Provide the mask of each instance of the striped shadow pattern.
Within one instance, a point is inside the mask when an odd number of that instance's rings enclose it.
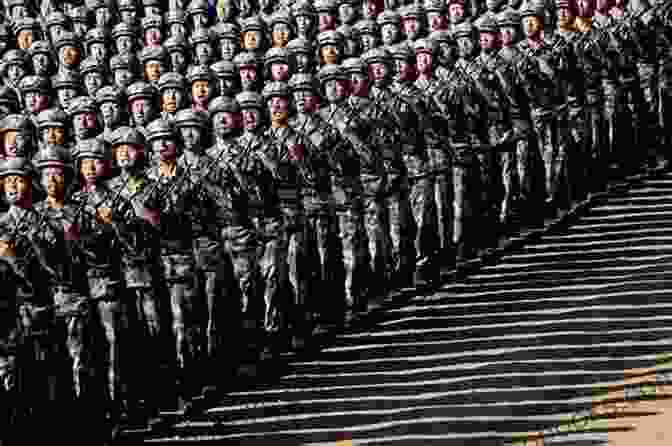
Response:
[[[541,431],[566,422],[573,413],[589,414],[598,393],[623,388],[625,370],[654,368],[660,354],[672,351],[672,243],[672,175],[666,175],[599,198],[585,215],[566,228],[551,232],[533,244],[504,255],[499,262],[429,295],[418,295],[384,312],[371,326],[337,335],[329,346],[311,357],[286,356],[281,376],[269,383],[228,394],[219,405],[162,433],[128,432],[128,438],[155,445],[217,444],[270,445],[475,445],[546,444],[583,446],[608,444],[609,428],[560,435],[541,442],[520,440],[520,433]]]

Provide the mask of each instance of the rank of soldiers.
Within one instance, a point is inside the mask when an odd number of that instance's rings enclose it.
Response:
[[[423,3],[400,0],[217,1],[214,12],[206,0],[108,0],[64,1],[3,0],[0,28],[0,180],[4,199],[0,215],[0,407],[0,445],[27,444],[26,432],[51,440],[56,425],[80,430],[82,419],[97,432],[115,431],[126,420],[156,418],[161,411],[189,408],[193,399],[218,384],[234,382],[240,364],[251,365],[288,349],[303,350],[317,328],[348,322],[373,299],[395,288],[438,283],[440,268],[458,265],[490,247],[513,224],[537,224],[604,185],[610,167],[625,171],[646,163],[667,163],[671,62],[667,3],[651,6],[644,0],[582,0],[547,3],[494,0],[427,0]]]

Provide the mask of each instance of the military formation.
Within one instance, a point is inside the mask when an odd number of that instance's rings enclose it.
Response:
[[[546,3],[494,0],[427,0],[423,3],[399,0],[233,1],[88,0],[81,2],[4,0],[0,28],[0,181],[3,197],[0,218],[0,444],[10,444],[15,435],[54,435],[45,425],[92,426],[96,432],[114,432],[130,419],[155,420],[162,411],[189,409],[194,399],[220,383],[235,383],[238,366],[307,346],[316,329],[350,322],[371,300],[395,288],[438,284],[440,269],[461,264],[491,246],[513,224],[537,224],[604,186],[610,172],[668,163],[666,124],[671,115],[672,50],[666,5],[606,0]]]

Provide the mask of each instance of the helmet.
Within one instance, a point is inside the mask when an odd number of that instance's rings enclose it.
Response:
[[[82,140],[77,144],[74,150],[74,156],[76,160],[80,160],[84,158],[103,159],[109,159],[111,158],[109,150],[107,150],[106,145],[100,138],[89,138],[88,139]]]
[[[52,167],[69,168],[70,156],[69,151],[62,146],[56,145],[47,145],[39,150],[33,159],[34,166],[41,170]]]
[[[202,112],[197,112],[190,109],[184,109],[177,112],[174,122],[176,128],[189,127],[194,127],[205,128],[208,121],[208,117]]]
[[[174,88],[182,91],[185,87],[185,78],[181,74],[174,72],[169,72],[161,75],[161,76],[158,82],[157,87],[160,92],[166,89],[170,88]]]
[[[103,103],[112,102],[118,104],[122,104],[125,96],[122,90],[116,87],[107,85],[100,88],[96,93],[95,101],[98,105],[102,105]]]
[[[328,65],[325,65],[321,67],[317,75],[319,80],[320,84],[324,84],[328,81],[336,79],[337,80],[344,80],[346,79],[344,70],[338,65],[332,64]]]
[[[316,91],[315,79],[312,75],[304,73],[297,73],[292,76],[289,81],[288,85],[291,91]]]
[[[251,91],[245,91],[236,95],[235,99],[238,103],[241,109],[255,108],[260,110],[264,108],[262,96],[255,92]]]
[[[113,131],[110,136],[110,140],[112,147],[124,144],[128,144],[142,146],[144,143],[144,139],[143,135],[139,131],[132,127],[126,126],[121,126]]]
[[[38,129],[42,129],[52,127],[67,127],[68,117],[63,111],[58,108],[52,108],[43,111],[38,114],[36,118]]]
[[[137,99],[144,98],[149,99],[153,99],[155,96],[155,91],[153,87],[148,83],[144,81],[138,81],[133,83],[128,87],[127,91],[128,97],[128,101],[131,102]]]
[[[196,81],[203,80],[208,82],[212,81],[213,77],[212,73],[210,69],[207,65],[199,65],[195,66],[191,66],[189,70],[187,76],[187,80],[190,84]]]
[[[279,81],[274,81],[272,82],[267,82],[264,87],[262,93],[264,100],[268,100],[274,97],[289,97],[290,91],[287,83]]]
[[[174,129],[170,122],[162,119],[156,119],[146,126],[146,130],[147,140],[151,142],[152,141],[159,138],[174,138],[175,136]]]
[[[234,99],[230,97],[226,96],[219,96],[209,103],[208,112],[212,115],[216,114],[214,113],[225,112],[238,113],[240,110],[240,106],[238,102]]]
[[[5,177],[10,175],[25,176],[31,176],[33,173],[33,168],[31,163],[27,158],[19,157],[5,159],[5,160],[0,163],[0,177]]]
[[[95,100],[87,96],[79,96],[72,99],[68,108],[67,112],[71,118],[72,117],[78,114],[87,113],[96,113],[96,105]]]
[[[62,71],[56,75],[51,78],[52,87],[56,89],[65,88],[79,89],[81,86],[81,77],[77,72]]]
[[[166,50],[162,47],[155,47],[157,48],[149,47],[144,47],[140,54],[140,59],[141,63],[145,64],[152,61],[157,61],[162,63],[166,63],[165,62],[167,55]]]
[[[48,93],[50,89],[50,84],[49,79],[41,76],[30,75],[28,76],[24,76],[19,83],[19,88],[23,94],[31,92]]]

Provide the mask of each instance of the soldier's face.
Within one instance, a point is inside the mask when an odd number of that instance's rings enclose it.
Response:
[[[74,118],[74,126],[76,130],[82,130],[87,129],[85,130],[95,129],[97,124],[96,115],[94,112],[85,112],[77,114]]]
[[[237,127],[238,119],[236,115],[232,112],[217,112],[213,117],[213,125],[214,129],[218,136],[224,136]]]
[[[186,149],[192,151],[200,151],[201,147],[200,148],[201,134],[202,134],[201,129],[197,127],[190,126],[188,127],[182,127],[179,129],[180,135]]]
[[[151,102],[147,99],[143,98],[139,98],[132,101],[130,105],[132,115],[134,121],[136,125],[143,125],[147,124],[152,114],[152,107]]]
[[[65,110],[69,105],[71,100],[75,97],[77,93],[75,89],[66,87],[64,88],[60,88],[57,92],[59,103]]]
[[[120,13],[121,22],[131,25],[135,23],[136,12],[132,10],[121,10]]]
[[[83,22],[75,22],[73,25],[73,31],[76,36],[81,37],[85,36],[86,32],[88,31],[88,27],[87,23]]]
[[[336,16],[330,13],[319,13],[318,26],[319,32],[323,32],[335,29],[336,25]]]
[[[65,195],[65,173],[63,168],[59,167],[48,167],[43,170],[41,176],[41,185],[47,193],[49,197],[60,199]]]
[[[404,81],[412,80],[414,76],[414,69],[413,65],[406,60],[400,59],[395,59],[394,63],[395,65],[395,75],[397,79]]]
[[[298,33],[303,35],[309,33],[312,22],[310,17],[305,15],[302,15],[295,17],[295,19]]]
[[[220,42],[220,50],[222,59],[230,61],[233,60],[234,57],[238,48],[236,41],[229,39],[221,39]]]
[[[145,64],[145,74],[148,81],[158,81],[162,73],[162,68],[161,63],[154,61]]]
[[[180,106],[182,102],[182,91],[178,89],[174,88],[168,88],[163,91],[162,98],[162,109],[164,112],[173,113],[177,111]]]
[[[202,80],[196,80],[192,85],[192,96],[195,98],[206,99],[209,97],[210,91],[209,82]]]
[[[244,33],[243,47],[247,50],[254,50],[258,49],[260,42],[260,34],[256,31],[249,31]]]
[[[447,27],[447,23],[448,21],[445,15],[435,12],[427,13],[428,22],[430,26],[430,30],[433,31],[445,30]]]
[[[449,16],[451,23],[459,23],[464,17],[464,9],[463,5],[455,3],[451,3],[449,7]]]
[[[96,25],[102,27],[107,26],[111,18],[111,15],[109,9],[105,7],[101,8],[96,9],[95,14]]]
[[[271,115],[271,120],[273,123],[286,122],[288,117],[289,109],[289,100],[285,97],[272,97],[268,102],[268,107],[270,111]]]
[[[25,50],[29,49],[33,42],[33,32],[30,30],[21,30],[17,36],[17,44],[20,49]]]
[[[371,34],[362,34],[360,37],[360,42],[362,47],[362,51],[365,52],[376,47],[377,43],[377,38],[375,35]]]
[[[218,84],[219,90],[219,94],[223,96],[233,95],[235,86],[234,79],[226,77],[228,78],[220,78]]]
[[[366,0],[363,5],[363,15],[368,18],[375,18],[379,13],[380,12],[377,5],[375,1],[371,0]]]
[[[144,8],[145,16],[148,16],[161,15],[161,8],[157,6],[148,6]]]
[[[80,53],[79,49],[71,46],[67,46],[62,49],[62,57],[61,59],[63,64],[67,66],[74,66],[78,64],[80,60]]]
[[[578,16],[583,17],[588,17],[592,16],[593,10],[593,0],[577,0],[576,4],[577,6],[577,12]]]
[[[162,37],[160,29],[155,28],[151,28],[146,31],[144,36],[145,38],[145,42],[147,46],[157,46],[161,44]]]
[[[296,66],[297,72],[305,72],[309,71],[310,65],[310,57],[306,54],[296,54],[295,56]]]
[[[11,81],[17,81],[25,75],[25,70],[19,65],[15,64],[8,66],[8,76]]]
[[[31,182],[29,177],[14,175],[10,175],[4,178],[4,186],[5,196],[9,204],[16,205],[26,200],[30,196],[31,186]]]
[[[19,148],[22,142],[23,136],[20,132],[13,130],[9,130],[4,133],[3,138],[3,143],[5,155],[8,157],[17,157],[19,152]]]
[[[314,92],[306,90],[302,90],[293,92],[293,100],[298,113],[309,113],[316,112],[319,108],[319,97]]]
[[[117,53],[122,54],[129,53],[132,51],[133,45],[132,36],[119,36],[116,40]]]
[[[102,87],[103,83],[103,77],[101,73],[95,72],[90,72],[85,75],[84,80],[85,87],[89,95],[92,96]]]
[[[287,24],[283,23],[279,23],[274,25],[272,33],[272,39],[273,47],[277,47],[282,48],[286,47],[290,39],[291,32],[290,28]]]
[[[31,113],[38,113],[44,110],[48,107],[49,103],[49,96],[46,95],[39,92],[30,92],[25,95],[25,102],[27,107]]]
[[[347,84],[344,80],[338,79],[332,79],[325,82],[325,97],[330,103],[337,102],[346,96],[347,92]]]
[[[539,18],[535,16],[528,16],[523,18],[523,28],[525,32],[526,36],[531,37],[529,36],[534,36],[538,35],[542,28],[541,22]]]
[[[202,65],[208,64],[211,58],[212,54],[212,49],[209,43],[201,43],[196,46],[196,54],[199,64],[204,64]]]
[[[358,54],[359,53],[358,48],[358,43],[356,40],[347,38],[349,39],[344,39],[344,57],[352,57]]]
[[[475,48],[475,44],[472,38],[467,36],[457,38],[458,50],[461,57],[467,57],[473,54]]]
[[[114,74],[115,84],[120,87],[124,88],[128,86],[133,80],[134,76],[132,72],[127,69],[124,68],[115,70]]]
[[[481,32],[479,35],[479,43],[481,48],[485,50],[490,50],[496,48],[496,44],[497,42],[496,38],[496,34],[488,32]]]
[[[152,149],[154,152],[159,154],[159,158],[163,161],[173,159],[177,156],[177,146],[174,140],[167,138],[158,138],[152,141]]]
[[[242,117],[243,125],[244,129],[249,130],[253,130],[257,128],[260,122],[259,110],[255,109],[243,109],[242,112]]]
[[[257,78],[257,76],[256,69],[252,67],[241,67],[240,72],[239,70],[241,80],[244,84],[247,83],[255,82]]]
[[[80,173],[85,182],[90,183],[95,182],[99,178],[103,176],[105,172],[105,164],[103,160],[95,158],[83,158],[80,162]]]
[[[383,25],[381,29],[381,37],[383,45],[390,45],[396,42],[399,36],[399,31],[396,25],[391,23],[386,23],[388,24]]]
[[[205,27],[207,23],[208,17],[207,19],[207,15],[200,13],[199,14],[195,14],[193,17],[193,21],[194,29],[200,29]]]
[[[272,63],[271,66],[271,76],[274,81],[287,81],[289,78],[289,66],[284,63]]]
[[[177,72],[184,71],[186,63],[185,56],[180,52],[175,51],[170,53],[170,57],[171,61],[172,71]]]
[[[116,103],[112,102],[106,102],[100,105],[100,110],[104,123],[109,126],[119,121],[120,115],[120,107]]]
[[[331,45],[326,45],[320,49],[320,53],[322,57],[324,64],[338,64],[339,54],[338,50],[335,46]]]
[[[355,10],[351,4],[347,3],[343,3],[339,6],[338,11],[339,19],[342,24],[350,24],[356,19]]]
[[[368,69],[369,73],[369,78],[374,81],[380,81],[385,80],[388,74],[388,69],[386,64],[378,62],[369,65]]]
[[[517,28],[510,26],[506,26],[500,28],[499,34],[500,40],[503,46],[509,46],[515,43],[517,35]]]
[[[43,131],[47,144],[54,145],[64,145],[65,143],[66,132],[64,127],[48,127]]]
[[[404,33],[408,39],[415,39],[419,32],[419,23],[416,17],[407,17],[402,20],[402,28]]]
[[[369,79],[364,74],[358,73],[352,73],[350,79],[350,91],[353,96],[367,96],[368,92],[368,85]]]
[[[432,71],[433,61],[433,57],[431,53],[425,51],[420,53],[416,54],[416,68],[419,73],[428,73]]]
[[[100,62],[105,61],[107,57],[107,48],[104,43],[97,42],[93,43],[89,46],[89,51],[91,56],[96,60]]]

